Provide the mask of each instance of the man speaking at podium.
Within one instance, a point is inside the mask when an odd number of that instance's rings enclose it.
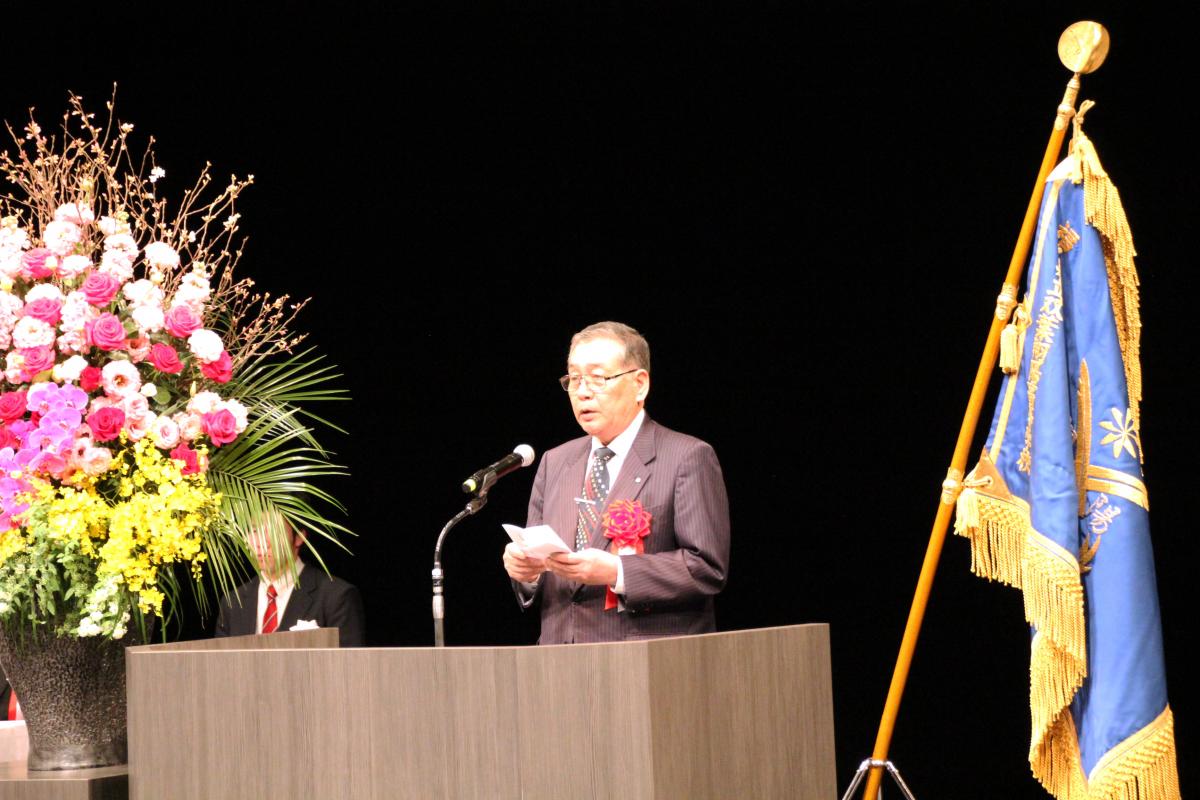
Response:
[[[575,418],[587,435],[550,450],[541,460],[530,497],[527,525],[549,524],[575,552],[554,554],[543,560],[527,557],[517,544],[508,544],[502,559],[524,609],[541,600],[541,644],[616,641],[715,631],[713,598],[725,585],[729,555],[730,529],[726,490],[717,457],[709,444],[654,423],[643,409],[650,386],[650,356],[647,342],[635,329],[618,322],[599,322],[580,331],[571,340],[566,375],[559,380],[568,393]]]

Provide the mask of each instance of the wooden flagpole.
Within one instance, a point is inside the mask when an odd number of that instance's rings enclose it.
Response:
[[[969,450],[973,442],[979,418],[1000,348],[1000,335],[1017,303],[1019,283],[1033,237],[1045,181],[1058,161],[1067,129],[1075,112],[1075,104],[1080,86],[1080,75],[1096,70],[1108,54],[1108,32],[1096,22],[1078,22],[1066,29],[1060,38],[1058,48],[1060,60],[1073,73],[1057,111],[1052,132],[1044,154],[991,323],[943,489],[885,704],[872,756],[872,763],[863,798],[874,798],[878,793],[896,719],[952,512],[961,489]]]

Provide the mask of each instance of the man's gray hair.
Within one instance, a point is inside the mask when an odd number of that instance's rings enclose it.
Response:
[[[650,350],[646,339],[634,328],[623,323],[612,321],[604,321],[587,326],[572,337],[570,344],[571,351],[579,343],[602,338],[608,338],[618,341],[625,347],[625,363],[631,363],[634,367],[650,371]]]

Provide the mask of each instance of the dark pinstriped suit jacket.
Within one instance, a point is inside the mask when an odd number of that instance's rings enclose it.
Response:
[[[621,556],[625,582],[624,611],[604,610],[605,587],[574,584],[549,573],[542,575],[535,598],[522,600],[525,608],[541,598],[541,644],[614,641],[715,631],[713,598],[725,585],[729,558],[730,530],[726,489],[716,454],[707,443],[656,424],[646,416],[607,500],[638,500],[652,516],[651,532],[644,541],[645,554]],[[548,451],[541,460],[530,498],[527,525],[550,524],[567,542],[573,537],[578,515],[576,499],[581,493],[590,450],[591,437],[585,436]],[[610,543],[599,529],[589,545],[606,550]]]

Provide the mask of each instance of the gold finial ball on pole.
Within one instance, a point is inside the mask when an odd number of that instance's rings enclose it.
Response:
[[[1077,74],[1087,74],[1096,70],[1106,58],[1109,47],[1109,34],[1102,24],[1091,21],[1080,21],[1069,26],[1060,37],[1058,45],[1058,52],[1060,60],[1068,69]]]

